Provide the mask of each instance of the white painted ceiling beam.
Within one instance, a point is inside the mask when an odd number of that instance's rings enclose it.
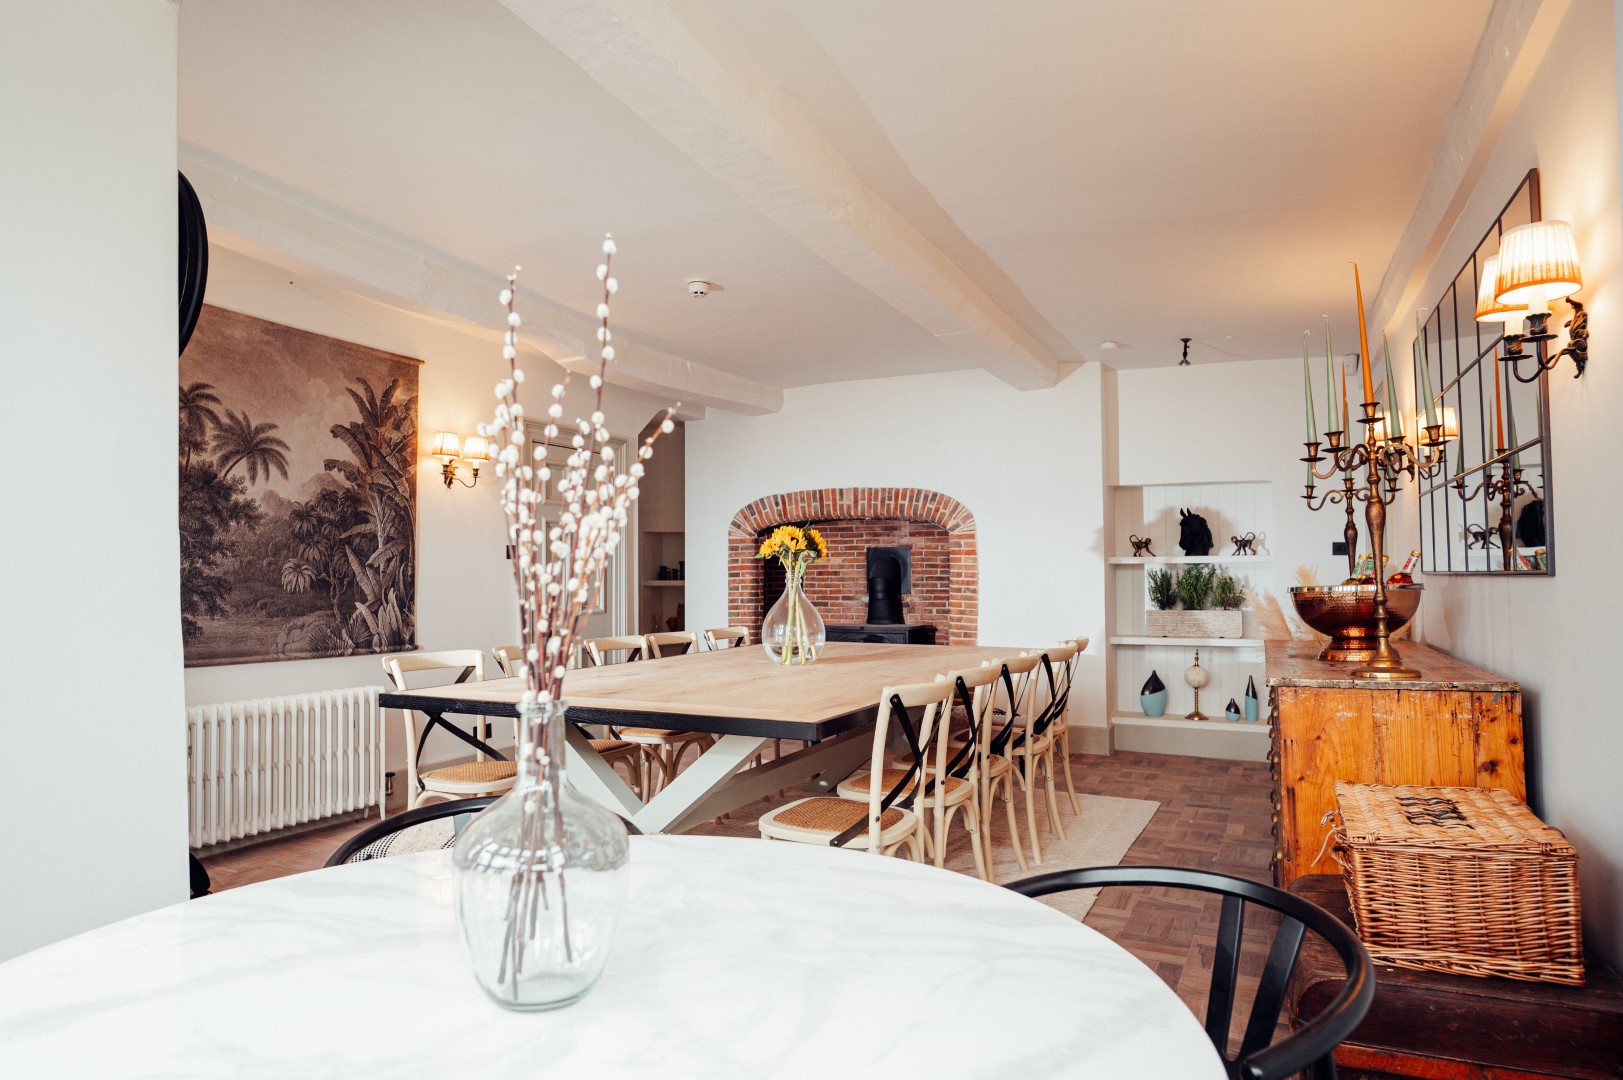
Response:
[[[500,278],[460,264],[382,229],[327,208],[317,208],[273,182],[198,149],[182,145],[179,165],[199,194],[214,242],[260,259],[297,266],[307,277],[420,314],[447,317],[486,329],[497,325],[500,313],[495,300]],[[714,407],[755,415],[778,411],[784,398],[781,390],[637,345],[632,335],[616,330],[616,361],[609,367],[608,382],[629,389],[679,397],[690,408]],[[549,358],[573,370],[595,346],[595,321],[560,304],[521,288],[524,340]]]
[[[1434,262],[1447,241],[1486,166],[1502,132],[1537,69],[1568,6],[1570,0],[1495,0],[1459,97],[1447,123],[1424,190],[1388,264],[1371,307],[1371,322],[1380,327],[1408,329],[1413,311],[1435,300],[1420,294]]]
[[[678,8],[658,0],[500,0],[532,29],[573,61],[664,138],[819,257],[934,335],[941,344],[1018,388],[1031,389],[1054,385],[1062,376],[1061,363],[967,273],[882,198],[784,92],[727,38],[705,10],[691,4]]]

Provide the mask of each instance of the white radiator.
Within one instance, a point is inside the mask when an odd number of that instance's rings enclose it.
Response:
[[[378,703],[379,687],[359,687],[196,707],[187,709],[189,844],[195,849],[376,805],[382,816],[384,796],[384,730]]]

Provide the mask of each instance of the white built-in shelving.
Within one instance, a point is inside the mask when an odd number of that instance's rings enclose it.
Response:
[[[1184,648],[1211,648],[1260,649],[1265,642],[1260,638],[1189,638],[1150,636],[1111,636],[1108,641],[1111,646],[1148,647],[1173,645]]]
[[[1121,556],[1111,557],[1106,561],[1111,565],[1129,565],[1134,566],[1157,565],[1208,564],[1214,565],[1263,564],[1270,564],[1272,560],[1268,556],[1248,555],[1207,555],[1205,556]]]
[[[1272,491],[1268,482],[1149,485],[1113,488],[1113,549],[1130,551],[1129,534],[1152,537],[1152,550],[1175,553],[1154,556],[1110,555],[1110,634],[1107,640],[1114,745],[1121,749],[1262,761],[1268,751],[1267,723],[1227,722],[1222,713],[1230,697],[1242,702],[1247,679],[1254,679],[1263,696],[1263,644],[1254,615],[1246,611],[1246,636],[1237,638],[1172,638],[1147,635],[1145,614],[1148,604],[1147,570],[1154,566],[1221,565],[1252,587],[1265,587],[1272,581],[1273,559],[1268,543],[1272,528]],[[1214,536],[1212,555],[1184,556],[1178,547],[1180,507],[1206,516]],[[1153,668],[1170,691],[1166,715],[1154,718],[1142,714],[1138,692]],[[1211,680],[1201,694],[1202,712],[1217,719],[1203,721],[1183,719],[1194,707],[1193,693],[1183,678],[1198,648]],[[1257,554],[1233,555],[1231,537],[1255,533]]]

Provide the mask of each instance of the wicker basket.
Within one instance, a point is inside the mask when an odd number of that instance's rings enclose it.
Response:
[[[1506,791],[1474,788],[1377,786],[1336,781],[1335,792],[1340,819],[1335,828],[1336,848],[1358,933],[1375,960],[1397,966],[1461,974],[1582,985],[1584,974],[1575,848]]]

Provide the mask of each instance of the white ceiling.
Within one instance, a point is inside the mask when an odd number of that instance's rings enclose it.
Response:
[[[888,2],[857,0],[577,0],[569,4],[522,0],[184,0],[181,23],[180,136],[188,148],[273,183],[289,199],[439,263],[496,277],[517,261],[533,289],[583,315],[595,304],[591,271],[600,232],[612,229],[620,244],[618,321],[636,343],[771,387],[959,368],[1016,355],[1020,377],[1051,383],[1068,363],[1092,358],[1125,367],[1175,363],[1181,335],[1197,338],[1196,360],[1289,356],[1326,311],[1351,343],[1350,258],[1360,261],[1371,293],[1415,205],[1488,15],[1489,0],[1365,0],[1360,3],[1057,0]],[[694,302],[683,287],[690,276],[718,281],[725,291]],[[1130,347],[1102,354],[1106,338]]]

